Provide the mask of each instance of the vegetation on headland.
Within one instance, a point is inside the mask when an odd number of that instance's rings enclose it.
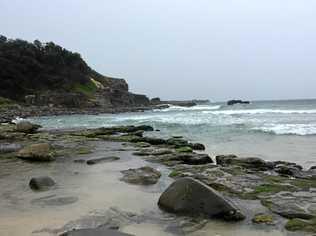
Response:
[[[148,106],[150,102],[148,98],[144,95],[135,94],[128,92],[128,85],[124,79],[118,79],[104,76],[89,67],[79,53],[70,51],[52,42],[43,43],[36,39],[33,43],[19,39],[8,39],[4,36],[0,36],[0,97],[7,98],[17,102],[30,105],[48,106],[69,107],[94,107],[111,108],[143,106]]]

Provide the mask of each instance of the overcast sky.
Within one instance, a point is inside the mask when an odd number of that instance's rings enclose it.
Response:
[[[158,96],[164,99],[177,99],[208,98],[214,101],[226,100],[231,98],[258,99],[316,98],[316,0],[310,0],[190,0],[46,0],[0,0],[0,33],[10,38],[20,38],[32,41],[36,39],[43,41],[52,41],[70,50],[79,52],[92,68],[106,75],[125,78],[128,82],[132,91],[146,94],[151,97]]]

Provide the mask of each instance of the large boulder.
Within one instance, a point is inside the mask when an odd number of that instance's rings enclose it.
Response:
[[[130,169],[122,171],[120,172],[124,175],[121,179],[122,181],[133,184],[149,185],[157,183],[160,177],[161,177],[161,173],[157,170],[148,166],[146,166],[136,169]]]
[[[30,180],[29,185],[31,189],[36,190],[46,190],[48,189],[56,184],[54,180],[51,178],[47,176],[43,176],[39,177],[35,177]]]
[[[35,124],[32,123],[28,121],[22,121],[16,124],[16,131],[26,133],[33,133],[37,131],[38,129],[42,127],[42,126]]]
[[[17,153],[17,157],[23,159],[25,159],[31,161],[52,161],[56,158],[54,158],[54,153],[52,150],[52,149],[49,144],[45,143],[40,143],[38,144],[33,144],[26,147],[21,150]]]
[[[174,213],[194,215],[204,215],[211,218],[218,218],[223,219],[229,221],[239,221],[245,219],[245,217],[236,206],[234,206],[231,202],[227,200],[216,191],[210,187],[199,181],[192,178],[187,177],[185,178],[180,178],[170,185],[160,197],[158,204],[161,208],[169,212]]]

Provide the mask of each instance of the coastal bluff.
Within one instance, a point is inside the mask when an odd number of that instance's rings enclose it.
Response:
[[[36,40],[32,43],[19,39],[8,39],[4,36],[0,36],[0,93],[1,103],[10,104],[15,103],[25,106],[44,106],[64,108],[78,108],[83,109],[87,108],[106,109],[149,106],[150,102],[147,96],[130,92],[127,82],[123,79],[119,79],[105,76],[95,71],[84,61],[79,53],[72,52],[52,42],[44,43]]]

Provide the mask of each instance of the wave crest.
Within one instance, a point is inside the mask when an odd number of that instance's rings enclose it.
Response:
[[[316,124],[269,124],[271,125],[266,125],[259,127],[255,127],[251,129],[253,130],[266,133],[271,133],[277,135],[298,135],[303,136],[312,135],[316,135]]]
[[[242,110],[230,110],[212,111],[203,111],[203,113],[210,114],[221,114],[228,115],[247,114],[267,114],[271,113],[284,114],[316,114],[316,110],[315,109],[311,110],[290,110],[272,109],[246,109]]]
[[[177,111],[204,111],[217,110],[221,108],[221,105],[216,105],[212,106],[206,105],[200,105],[189,107],[177,106],[168,104],[166,105],[169,105],[169,108],[163,109],[157,109],[153,110],[156,112],[160,112]]]

